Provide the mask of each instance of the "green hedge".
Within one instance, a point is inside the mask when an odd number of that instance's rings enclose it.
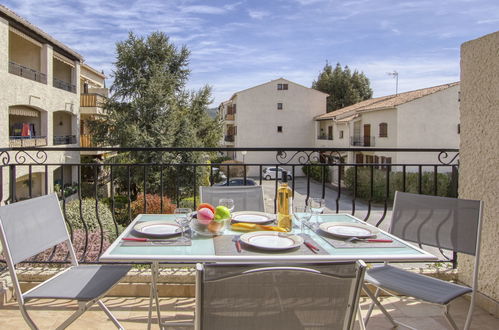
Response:
[[[89,232],[99,231],[100,229],[96,215],[95,204],[95,199],[86,198],[82,200],[81,213]],[[110,239],[116,238],[115,228],[110,209],[105,203],[99,203],[98,212],[99,218],[106,236]],[[65,208],[65,215],[68,222],[70,223],[73,230],[85,229],[80,217],[80,209],[79,200],[72,200],[74,201],[67,202]]]
[[[329,169],[328,166],[312,165],[307,165],[302,167],[302,171],[303,171],[305,175],[309,176],[315,180],[322,182],[323,178],[323,173],[325,173],[326,179],[325,177],[326,182],[329,182],[331,178],[330,177]],[[325,168],[325,172],[323,172],[324,170]],[[316,164],[318,163],[313,163]]]
[[[357,177],[356,198],[369,199],[370,195],[370,178],[371,180],[370,168],[366,167],[359,167],[357,170]],[[373,171],[374,178],[373,183],[373,195],[370,199],[375,202],[380,202],[385,200],[386,192],[386,179],[387,171],[375,169]],[[437,173],[437,195],[442,196],[455,197],[453,190],[452,178],[451,173]],[[389,181],[389,202],[393,201],[395,191],[403,191],[403,172],[390,172]],[[422,194],[434,195],[434,172],[422,172]],[[406,192],[418,193],[418,173],[406,172]],[[354,191],[354,167],[349,167],[345,173],[345,180],[346,188],[352,192]]]

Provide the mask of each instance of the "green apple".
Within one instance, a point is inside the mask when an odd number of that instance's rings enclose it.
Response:
[[[214,220],[216,221],[220,221],[226,219],[230,219],[231,216],[230,211],[227,207],[223,206],[217,206],[215,209]]]

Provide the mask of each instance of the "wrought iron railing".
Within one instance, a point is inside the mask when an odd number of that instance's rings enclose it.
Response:
[[[42,83],[46,84],[47,82],[47,75],[38,71],[21,65],[11,61],[9,61],[9,73],[13,74],[32,80]]]
[[[234,142],[235,138],[234,135],[225,135],[224,140],[227,142]]]
[[[53,140],[53,144],[56,145],[60,145],[75,144],[76,142],[76,135],[67,135],[65,136],[54,136]]]
[[[399,190],[423,194],[457,196],[458,149],[341,148],[109,148],[54,147],[50,148],[0,148],[0,204],[12,203],[24,198],[31,198],[37,195],[51,193],[53,185],[47,181],[52,174],[59,187],[57,191],[72,239],[79,240],[80,251],[79,256],[82,262],[93,262],[97,260],[89,258],[90,254],[100,255],[106,247],[106,240],[111,240],[139,213],[169,213],[177,206],[196,208],[199,202],[198,187],[203,184],[215,184],[220,170],[225,173],[227,183],[231,178],[242,176],[245,182],[249,175],[262,186],[264,178],[262,172],[265,167],[283,167],[289,170],[293,178],[289,185],[295,191],[294,198],[322,197],[326,199],[332,213],[346,212],[379,226],[388,218],[394,191]],[[346,154],[358,152],[383,153],[400,156],[417,153],[431,156],[435,161],[422,163],[364,164],[343,162]],[[263,152],[267,155],[273,153],[273,160],[265,163],[237,163],[205,162],[210,158],[214,159],[225,152],[242,152],[252,153]],[[101,151],[115,154],[105,162],[81,163],[76,155],[83,151]],[[24,196],[19,196],[17,178],[31,182],[37,172],[44,182],[41,191],[36,192],[33,184],[29,184]],[[265,183],[266,193],[274,197],[273,204],[275,212],[278,181]],[[101,213],[104,209],[110,217],[106,223]],[[129,162],[133,157],[138,158],[142,157],[143,161]],[[199,161],[185,161],[193,157]],[[455,262],[455,255],[447,259]],[[346,159],[355,159],[353,153]],[[72,153],[72,157],[61,157]],[[89,215],[88,206],[93,213]]]
[[[74,85],[70,83],[64,81],[54,77],[53,80],[53,86],[56,88],[68,91],[74,93],[76,93],[76,85]]]
[[[332,136],[324,135],[320,135],[316,138],[319,140],[333,140],[333,137]]]

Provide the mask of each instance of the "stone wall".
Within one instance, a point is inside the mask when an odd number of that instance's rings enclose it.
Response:
[[[461,46],[461,85],[460,108],[461,131],[460,154],[459,197],[469,199],[484,200],[483,222],[481,246],[481,261],[479,271],[479,291],[497,305],[499,298],[499,263],[497,257],[499,249],[499,113],[499,31],[465,43]],[[459,255],[459,280],[470,285],[473,259],[464,255]]]

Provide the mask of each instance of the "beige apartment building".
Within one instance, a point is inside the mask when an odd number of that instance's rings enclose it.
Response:
[[[82,56],[64,44],[56,40],[7,8],[0,4],[0,148],[13,147],[79,147],[80,143],[81,120],[99,112],[97,93],[106,96],[108,91],[103,89],[104,75],[84,64]],[[48,158],[42,163],[66,163],[62,166],[16,166],[16,199],[40,195],[54,190],[54,185],[69,185],[77,181],[77,171],[70,164],[80,162],[80,152],[59,151],[47,153]],[[4,201],[9,195],[9,168],[3,168],[2,177],[2,195]],[[17,163],[14,158],[15,153],[11,153],[11,162]],[[80,98],[83,103],[80,114]]]
[[[275,80],[234,93],[230,99],[221,103],[219,107],[219,113],[224,123],[224,136],[222,145],[226,147],[310,147],[314,137],[314,118],[325,111],[327,94],[298,84],[280,77]],[[250,152],[245,155],[239,153],[228,153],[232,158],[249,164],[253,163],[264,164],[276,164],[276,152]],[[259,175],[259,166],[250,166],[247,173],[251,176]],[[295,175],[302,175],[301,169],[297,168]]]
[[[331,148],[361,148],[365,147],[392,148],[459,148],[459,83],[457,82],[398,94],[369,99],[347,107],[315,117],[315,146]],[[435,153],[420,153],[362,152],[351,151],[340,153],[342,163],[366,163],[437,164],[438,160]],[[417,167],[408,167],[406,171],[416,171]]]

